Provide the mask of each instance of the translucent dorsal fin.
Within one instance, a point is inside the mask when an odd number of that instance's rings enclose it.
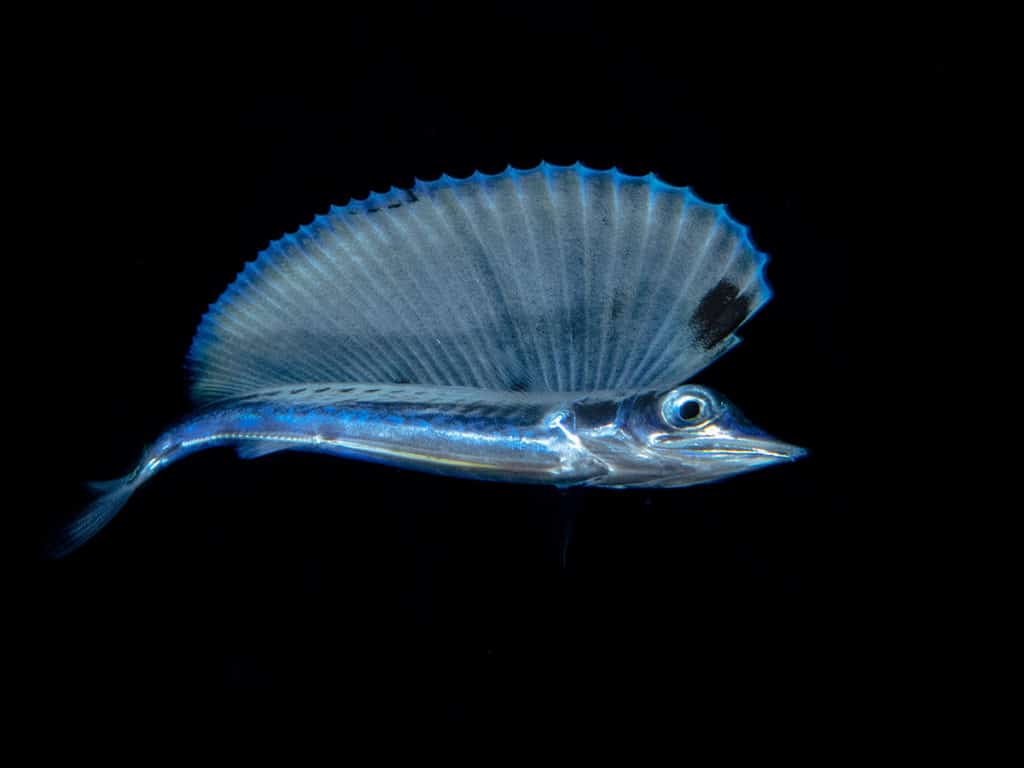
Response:
[[[282,384],[329,381],[461,386],[497,390],[580,392],[666,388],[685,381],[737,342],[733,332],[771,297],[763,272],[768,258],[754,248],[745,230],[719,206],[700,201],[688,188],[670,186],[653,177],[542,164],[536,168],[456,179],[445,177],[340,206],[274,243],[243,271],[202,320],[188,357],[196,400],[208,402]]]

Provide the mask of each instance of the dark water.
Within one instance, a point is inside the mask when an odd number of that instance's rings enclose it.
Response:
[[[522,716],[551,720],[618,712],[676,718],[745,701],[770,711],[782,700],[834,701],[870,673],[877,658],[874,552],[886,510],[851,503],[867,460],[854,438],[865,416],[849,353],[863,310],[850,288],[853,265],[881,257],[854,244],[874,187],[879,152],[895,152],[884,126],[910,72],[923,103],[943,74],[932,60],[882,61],[860,49],[694,50],[656,20],[552,15],[541,24],[516,14],[489,19],[475,32],[461,32],[461,20],[419,10],[416,22],[397,31],[382,18],[357,15],[338,27],[329,55],[276,56],[263,44],[242,47],[235,64],[191,69],[158,51],[132,50],[130,69],[115,61],[72,67],[54,108],[70,121],[60,184],[77,203],[60,226],[80,232],[81,248],[54,252],[68,369],[77,372],[63,393],[59,424],[73,435],[39,516],[76,504],[79,482],[124,473],[143,445],[187,410],[182,363],[197,321],[248,259],[273,240],[350,197],[439,175],[576,160],[691,185],[706,200],[725,203],[769,255],[775,299],[743,330],[744,343],[696,379],[725,393],[766,431],[811,450],[809,459],[705,487],[662,492],[579,492],[455,481],[309,455],[279,455],[247,463],[213,450],[174,466],[142,489],[107,531],[66,561],[41,564],[32,598],[41,609],[33,666],[43,688],[86,696],[97,690],[192,700],[218,692],[255,690],[319,701],[341,717],[383,724],[445,720],[491,723]],[[145,73],[148,87],[137,88],[128,69]],[[572,536],[563,564],[563,533],[572,518]]]

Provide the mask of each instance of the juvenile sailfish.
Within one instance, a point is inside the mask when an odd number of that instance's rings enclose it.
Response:
[[[202,319],[187,359],[197,413],[157,438],[128,476],[96,486],[99,496],[55,536],[51,554],[62,557],[96,534],[120,510],[134,490],[164,467],[202,448],[231,444],[244,459],[295,448],[469,478],[566,486],[677,487],[711,481],[804,455],[803,449],[778,441],[754,427],[721,395],[686,381],[739,342],[734,332],[772,296],[764,275],[766,258],[724,209],[654,177],[543,163],[537,168],[423,182],[337,207],[274,243],[249,264]]]

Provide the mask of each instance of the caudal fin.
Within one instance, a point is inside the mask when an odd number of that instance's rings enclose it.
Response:
[[[61,558],[73,551],[90,539],[111,520],[124,505],[138,485],[137,471],[122,478],[89,484],[93,491],[101,494],[72,520],[54,531],[47,541],[46,552],[49,557]]]

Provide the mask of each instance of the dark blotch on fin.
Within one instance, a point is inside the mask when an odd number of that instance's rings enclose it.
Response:
[[[304,392],[306,388],[300,388],[296,389],[290,390],[290,394],[298,394]]]
[[[329,385],[328,387],[322,387],[314,390],[315,393],[321,393],[326,392],[330,389]]]
[[[692,329],[698,341],[706,351],[716,346],[734,332],[749,315],[749,298],[739,296],[738,287],[727,281],[723,281],[708,293],[701,301],[690,323]]]
[[[387,205],[387,208],[392,209],[397,208],[402,206],[402,202],[395,202]]]
[[[516,381],[510,386],[510,390],[516,392],[526,392],[528,389],[526,384],[520,381]]]
[[[625,303],[623,296],[617,292],[613,298],[611,306],[611,319],[613,323],[617,323],[621,319]]]
[[[413,203],[419,200],[418,196],[414,193],[412,189],[407,189],[409,190],[405,190],[407,197],[407,202]]]

